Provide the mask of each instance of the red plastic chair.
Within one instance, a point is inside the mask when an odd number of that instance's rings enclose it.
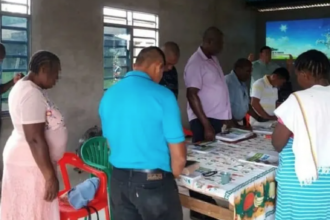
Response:
[[[70,165],[80,169],[81,170],[92,174],[99,178],[100,182],[99,188],[94,199],[87,205],[95,207],[95,209],[99,211],[105,208],[106,220],[110,220],[108,208],[107,189],[107,178],[106,174],[101,171],[95,169],[83,163],[82,161],[76,154],[67,152],[59,161],[58,164],[60,168],[64,184],[64,190],[60,191],[58,195],[60,197],[71,189],[70,181],[66,167],[66,165]],[[70,206],[67,202],[61,201],[59,198],[60,214],[60,220],[77,220],[80,218],[88,217],[88,213],[86,209],[82,209],[76,210]],[[91,208],[91,215],[96,212]]]
[[[245,117],[246,121],[247,124],[246,125],[249,129],[251,127],[250,122],[250,115],[248,114],[247,113]]]
[[[186,137],[192,137],[193,135],[192,131],[187,129],[183,128],[184,134]]]

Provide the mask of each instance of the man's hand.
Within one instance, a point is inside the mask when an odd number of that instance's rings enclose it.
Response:
[[[267,122],[270,120],[268,119],[263,118],[259,116],[256,118],[255,119],[259,122]]]
[[[273,120],[277,120],[277,117],[275,116],[270,116],[270,118],[268,119]]]
[[[23,73],[19,73],[15,75],[13,79],[14,84],[16,84],[17,81],[24,77],[24,74]]]
[[[204,137],[205,141],[214,141],[215,139],[215,133],[214,128],[210,125],[206,126],[204,128]]]
[[[286,63],[288,67],[292,67],[293,63],[294,63],[293,58],[294,57],[290,54],[289,53],[289,57],[286,61]]]
[[[251,62],[252,62],[256,59],[255,58],[253,53],[251,53],[249,54],[247,59]]]
[[[227,120],[223,121],[223,124],[226,125],[226,129],[228,130],[232,128],[237,127],[238,129],[239,125],[234,119],[230,119],[232,120]]]

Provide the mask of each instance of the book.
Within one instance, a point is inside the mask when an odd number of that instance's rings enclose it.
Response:
[[[216,139],[221,141],[232,142],[236,142],[253,136],[254,134],[252,131],[235,128],[231,128],[228,132],[224,133],[219,133],[216,135]]]
[[[201,178],[202,178],[202,174],[198,172],[193,172],[192,174],[188,175],[181,174],[179,178],[179,180],[182,184],[186,185],[193,186],[195,181]]]
[[[267,135],[271,135],[272,134],[274,129],[272,127],[268,128],[257,126],[253,126],[255,127],[252,127],[253,132],[257,134]]]
[[[201,153],[208,153],[214,151],[216,148],[216,146],[210,145],[216,142],[199,142],[201,143],[189,144],[187,145],[190,150],[194,152]]]
[[[250,152],[244,160],[240,160],[240,161],[245,162],[257,163],[261,163],[263,164],[277,167],[278,165],[278,156],[268,154],[264,153]]]

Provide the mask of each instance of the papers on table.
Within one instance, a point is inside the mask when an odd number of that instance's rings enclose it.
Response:
[[[235,128],[231,128],[229,131],[229,133],[219,133],[216,135],[216,139],[218,140],[230,142],[236,142],[253,136],[254,134],[254,133],[248,130],[239,129]]]
[[[272,127],[268,128],[257,126],[253,126],[255,127],[252,127],[253,132],[257,134],[267,135],[271,135],[272,134],[274,129]]]
[[[190,149],[192,151],[199,153],[209,153],[213,151],[218,147],[214,145],[211,145],[215,143],[216,142],[200,142],[202,143],[194,144],[188,144],[188,149]]]
[[[189,175],[195,172],[199,167],[199,162],[190,160],[187,160],[185,167],[182,172],[182,174],[187,175]]]
[[[261,163],[266,165],[273,166],[277,167],[278,165],[278,154],[277,156],[268,154],[267,153],[255,152],[250,152],[246,157],[246,158],[239,160],[243,162],[257,163]]]

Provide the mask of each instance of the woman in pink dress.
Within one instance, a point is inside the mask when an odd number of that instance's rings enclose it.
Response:
[[[10,93],[8,99],[9,111],[14,129],[6,144],[3,154],[4,167],[2,184],[1,215],[1,220],[59,220],[59,207],[57,199],[57,194],[59,189],[59,185],[56,168],[57,161],[62,157],[66,147],[68,135],[63,119],[58,109],[47,97],[45,90],[54,86],[59,77],[61,67],[59,58],[53,53],[46,51],[40,51],[32,56],[29,65],[29,74],[17,82]]]

